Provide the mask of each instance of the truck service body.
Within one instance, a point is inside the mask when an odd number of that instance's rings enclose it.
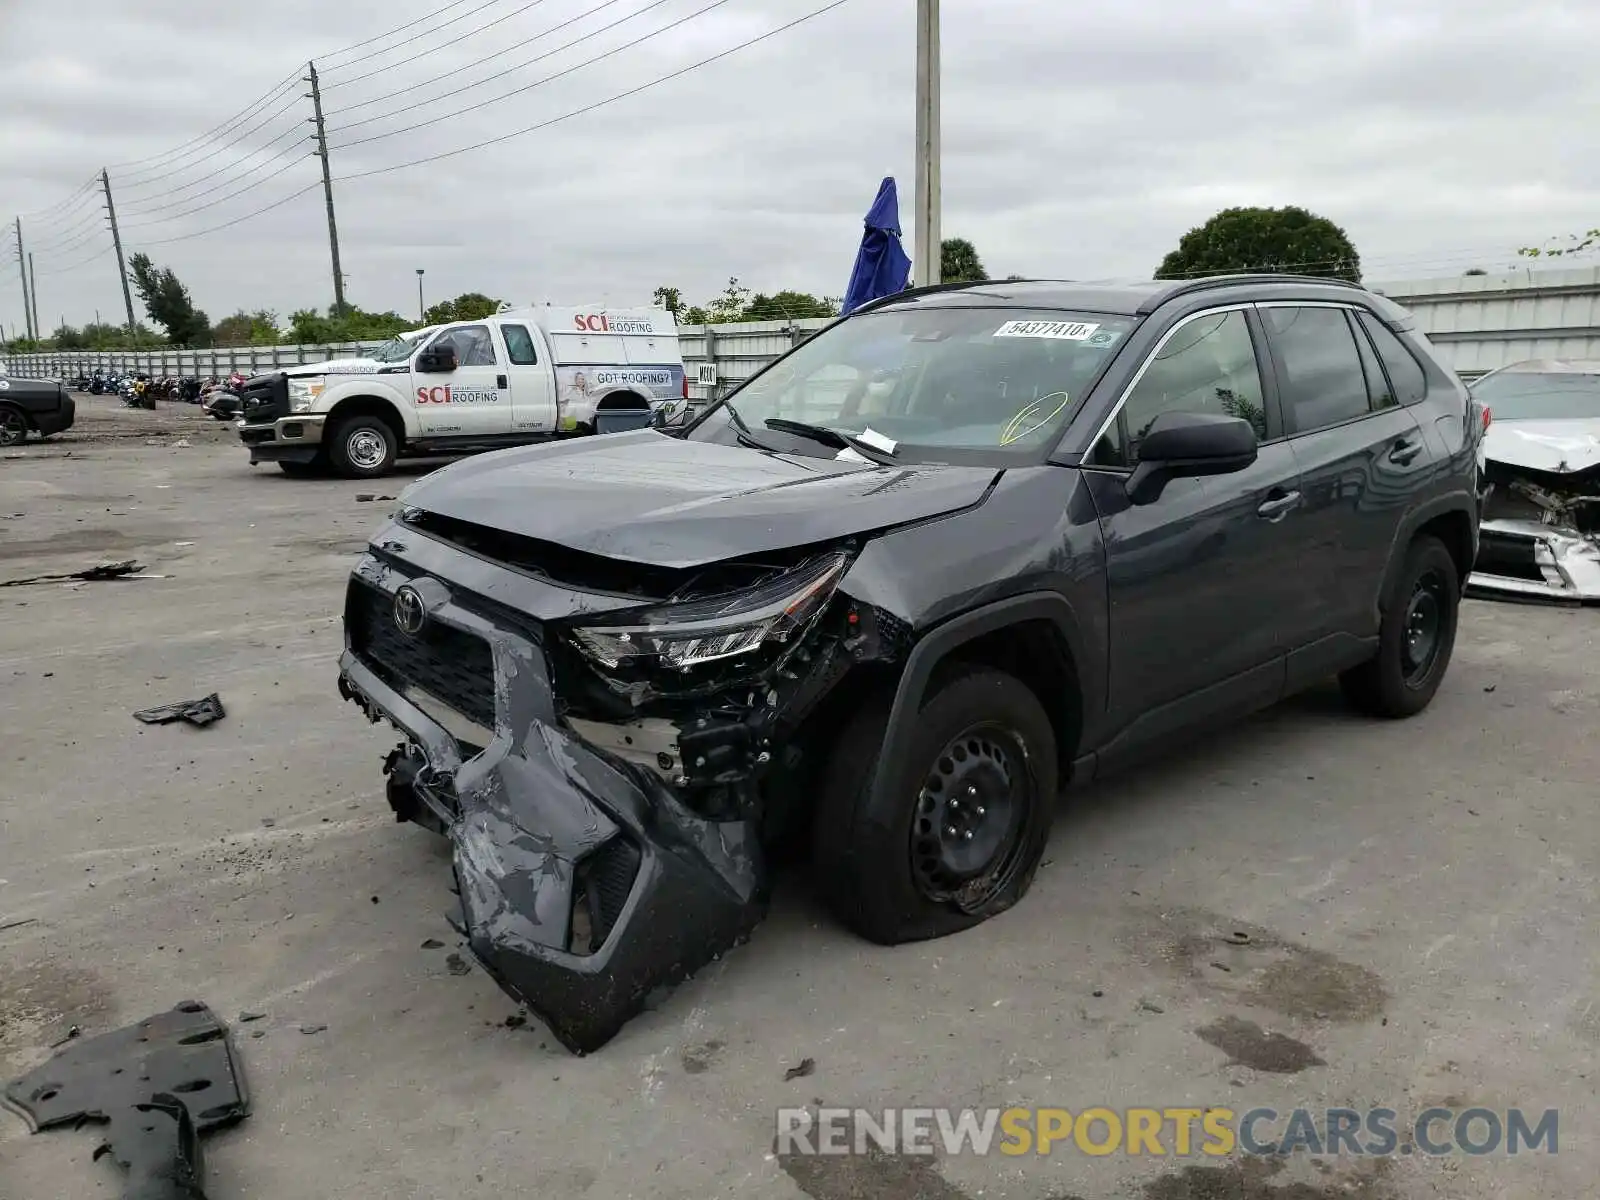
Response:
[[[366,357],[300,365],[254,378],[246,384],[239,433],[254,463],[278,462],[291,474],[329,466],[351,476],[381,476],[401,455],[468,452],[644,426],[663,402],[686,400],[687,384],[674,318],[668,311],[650,308],[609,309],[592,305],[506,310],[481,320],[456,322],[399,335]]]

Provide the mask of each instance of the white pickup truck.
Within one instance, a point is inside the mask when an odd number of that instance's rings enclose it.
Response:
[[[687,383],[673,314],[659,308],[540,307],[503,311],[482,320],[447,324],[400,335],[364,358],[300,365],[250,379],[244,387],[238,431],[253,464],[276,461],[288,475],[309,474],[330,468],[347,477],[366,478],[386,474],[401,455],[455,454],[646,426],[670,408],[675,419],[687,403]]]

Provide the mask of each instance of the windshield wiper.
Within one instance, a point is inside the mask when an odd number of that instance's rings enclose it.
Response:
[[[796,435],[838,449],[849,449],[881,465],[891,463],[893,458],[858,438],[829,427],[781,418],[769,418],[764,423],[767,428]]]
[[[778,453],[773,447],[768,446],[755,437],[753,433],[733,405],[724,402],[723,406],[728,413],[730,421],[735,427],[739,441],[751,447],[770,453]]]

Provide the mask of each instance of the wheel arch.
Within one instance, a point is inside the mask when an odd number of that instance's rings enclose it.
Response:
[[[1084,663],[1082,633],[1075,613],[1066,599],[1053,591],[1022,594],[970,610],[929,629],[915,644],[896,685],[871,793],[870,812],[885,812],[888,773],[884,767],[905,753],[919,711],[946,671],[980,664],[1008,672],[1032,689],[1050,719],[1056,738],[1061,781],[1071,779],[1072,766],[1082,739],[1086,706],[1080,664]]]
[[[341,420],[358,415],[375,416],[383,420],[395,435],[398,448],[403,448],[410,437],[405,416],[391,399],[366,392],[360,392],[341,398],[328,412],[325,428],[329,435]]]
[[[1457,568],[1460,586],[1464,590],[1476,558],[1478,542],[1478,522],[1474,498],[1460,496],[1449,496],[1440,498],[1413,511],[1401,525],[1392,546],[1381,589],[1375,601],[1375,619],[1381,623],[1382,615],[1391,604],[1408,549],[1420,536],[1436,536],[1448,549]]]
[[[632,390],[624,388],[609,392],[600,397],[595,406],[596,411],[648,409],[650,406],[647,398]]]

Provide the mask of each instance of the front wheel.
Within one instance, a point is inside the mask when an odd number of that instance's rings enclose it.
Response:
[[[375,416],[357,415],[341,420],[333,429],[329,450],[332,463],[339,473],[348,478],[374,478],[387,474],[394,464],[398,450],[397,439],[387,423]]]
[[[1459,574],[1454,559],[1441,541],[1429,535],[1416,539],[1408,549],[1391,602],[1382,616],[1378,650],[1372,659],[1340,675],[1342,691],[1354,707],[1375,717],[1400,718],[1412,716],[1426,708],[1439,688],[1448,667],[1456,637],[1460,596]]]
[[[1028,891],[1043,854],[1053,816],[1057,784],[1056,744],[1049,719],[1035,694],[1015,677],[985,668],[974,668],[952,678],[922,706],[904,761],[883,764],[889,785],[881,809],[875,809],[872,791],[889,712],[887,697],[863,706],[835,743],[815,818],[813,841],[816,870],[825,900],[843,922],[874,942],[890,944],[942,936],[974,926],[1014,905]]]
[[[0,446],[13,446],[22,444],[29,432],[28,423],[22,412],[9,406],[0,406]]]

